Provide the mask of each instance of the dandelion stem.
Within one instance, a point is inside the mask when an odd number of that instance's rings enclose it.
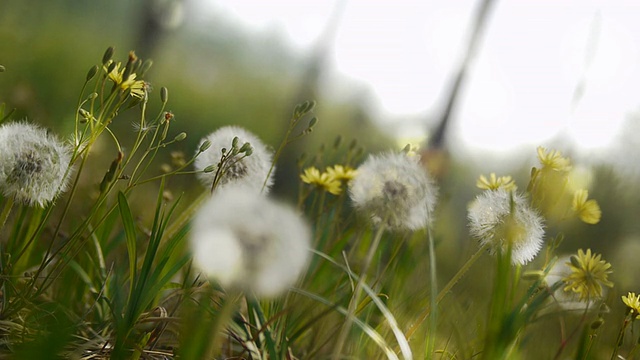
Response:
[[[0,228],[1,230],[4,226],[6,221],[7,220],[13,206],[14,202],[14,198],[15,197],[11,196],[7,198],[5,203],[1,214],[0,215]]]
[[[437,306],[440,299],[438,295],[436,269],[436,262],[434,241],[430,225],[427,228],[427,233],[429,245],[430,271],[431,306],[432,312],[430,318],[430,324],[427,344],[426,359],[431,359],[434,352],[437,323]]]
[[[346,319],[342,327],[337,340],[332,359],[336,360],[340,358],[342,350],[346,341],[347,336],[353,323],[358,302],[363,289],[363,285],[366,281],[368,271],[385,229],[384,221],[382,222],[375,234],[364,262],[362,271],[355,288],[353,297],[352,297],[348,307]]]
[[[469,269],[478,259],[484,252],[488,248],[488,244],[485,244],[476,251],[472,256],[458,271],[454,276],[440,291],[436,299],[436,306],[466,273]],[[429,315],[431,311],[431,307],[427,307],[422,314],[420,314],[418,321],[413,324],[406,334],[406,338],[410,339],[417,329],[426,319]]]

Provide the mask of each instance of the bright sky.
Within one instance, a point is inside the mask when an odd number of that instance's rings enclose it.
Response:
[[[607,1],[569,0],[556,1],[534,0],[496,1],[496,5],[456,114],[456,137],[469,146],[487,150],[509,150],[524,145],[538,145],[561,133],[568,135],[580,148],[593,149],[607,146],[627,115],[637,109],[640,98],[640,9],[634,0],[611,0]],[[393,2],[377,0],[349,0],[346,5],[334,45],[332,71],[346,79],[369,86],[375,98],[382,123],[404,119],[430,118],[439,113],[445,87],[461,56],[470,20],[480,0],[397,0]],[[233,18],[260,36],[266,32],[282,34],[293,46],[302,50],[309,49],[322,31],[337,2],[326,0],[271,0],[267,2],[252,0],[196,0],[200,9]],[[420,132],[425,126],[414,121],[399,130]]]

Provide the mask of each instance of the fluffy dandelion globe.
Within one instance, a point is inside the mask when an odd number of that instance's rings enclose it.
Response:
[[[526,264],[536,256],[542,246],[544,233],[543,220],[528,204],[524,197],[515,192],[502,189],[486,190],[473,201],[468,210],[468,218],[471,235],[479,240],[481,246],[488,245],[491,253],[499,251],[506,252],[511,248],[511,259],[513,264]]]
[[[420,164],[418,156],[409,156],[403,152],[372,155],[357,169],[357,174],[350,183],[350,197],[356,209],[369,216],[376,225],[382,223],[391,228],[400,229],[416,230],[426,227],[431,221],[437,197],[437,188],[426,171]]]
[[[220,176],[219,182],[219,186],[225,186],[232,183],[245,186],[250,190],[261,192],[266,179],[269,174],[264,191],[268,191],[273,182],[272,176],[273,172],[269,175],[272,159],[272,153],[260,139],[245,129],[235,126],[225,126],[203,138],[199,146],[200,149],[206,141],[210,141],[210,147],[196,157],[195,164],[198,178],[205,187],[211,188],[216,176]],[[222,150],[231,151],[233,142],[235,137],[239,148],[246,143],[250,144],[252,151],[250,155],[240,152],[234,155],[226,161],[222,168],[222,174],[220,175],[218,169],[222,154]],[[211,171],[203,172],[208,167]]]
[[[8,123],[0,126],[0,189],[5,197],[33,206],[37,205],[42,207],[57,197],[59,193],[63,192],[66,188],[70,174],[69,168],[71,157],[71,148],[59,140],[56,136],[33,124],[19,122],[17,123]]]
[[[234,288],[253,293],[259,297],[273,297],[288,289],[305,269],[308,261],[310,244],[310,233],[309,228],[293,209],[247,190],[244,186],[233,185],[225,187],[211,197],[198,212],[195,218],[190,242],[194,263],[202,272],[226,288]]]

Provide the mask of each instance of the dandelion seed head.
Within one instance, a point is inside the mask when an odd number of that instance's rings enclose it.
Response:
[[[71,158],[71,148],[56,137],[40,127],[32,124],[18,122],[0,125],[0,187],[4,197],[14,197],[16,201],[22,202],[31,206],[36,205],[42,207],[55,198],[66,189],[70,172],[68,168]]]
[[[481,246],[489,244],[490,253],[495,253],[499,250],[505,253],[511,246],[511,255],[512,263],[524,265],[533,259],[542,247],[544,232],[543,220],[527,203],[522,195],[501,188],[499,189],[485,191],[476,198],[469,207],[468,212],[469,227],[471,235],[479,240]]]
[[[397,229],[415,230],[426,227],[431,221],[437,198],[437,187],[430,178],[426,170],[420,165],[418,157],[411,157],[403,153],[387,153],[378,155],[372,155],[357,169],[355,177],[349,183],[350,197],[356,209],[369,216],[375,224],[385,221],[387,226]]]
[[[260,192],[271,166],[273,153],[255,135],[240,127],[234,126],[225,126],[210,134],[201,140],[199,148],[208,140],[211,145],[203,152],[198,155],[195,161],[195,169],[201,171],[197,175],[203,186],[210,188],[215,178],[223,149],[230,150],[234,138],[238,137],[237,144],[249,143],[252,150],[251,154],[247,156],[243,153],[239,153],[230,158],[223,167],[224,171],[218,186],[225,186],[232,183],[246,186],[254,192]],[[273,171],[266,184],[265,191],[269,190],[273,182]],[[210,166],[214,166],[213,171],[204,173],[204,169]]]
[[[261,297],[273,297],[289,288],[304,270],[308,261],[310,242],[310,232],[307,225],[291,208],[273,201],[264,196],[257,196],[244,186],[232,185],[219,190],[199,211],[194,220],[191,241],[191,247],[195,264],[206,274],[217,281],[224,287],[236,287],[245,291],[250,291]]]

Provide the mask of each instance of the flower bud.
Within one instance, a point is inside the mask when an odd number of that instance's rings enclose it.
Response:
[[[111,60],[114,52],[114,47],[111,46],[107,48],[103,56],[102,60],[102,64],[105,65]]]
[[[96,65],[89,70],[86,76],[86,81],[88,82],[93,79],[93,78],[96,74],[98,70],[98,66]]]
[[[184,132],[182,132],[175,136],[174,141],[178,142],[184,140],[187,136],[188,135]]]
[[[162,87],[160,91],[160,95],[162,103],[167,103],[168,99],[168,90],[166,87]]]

